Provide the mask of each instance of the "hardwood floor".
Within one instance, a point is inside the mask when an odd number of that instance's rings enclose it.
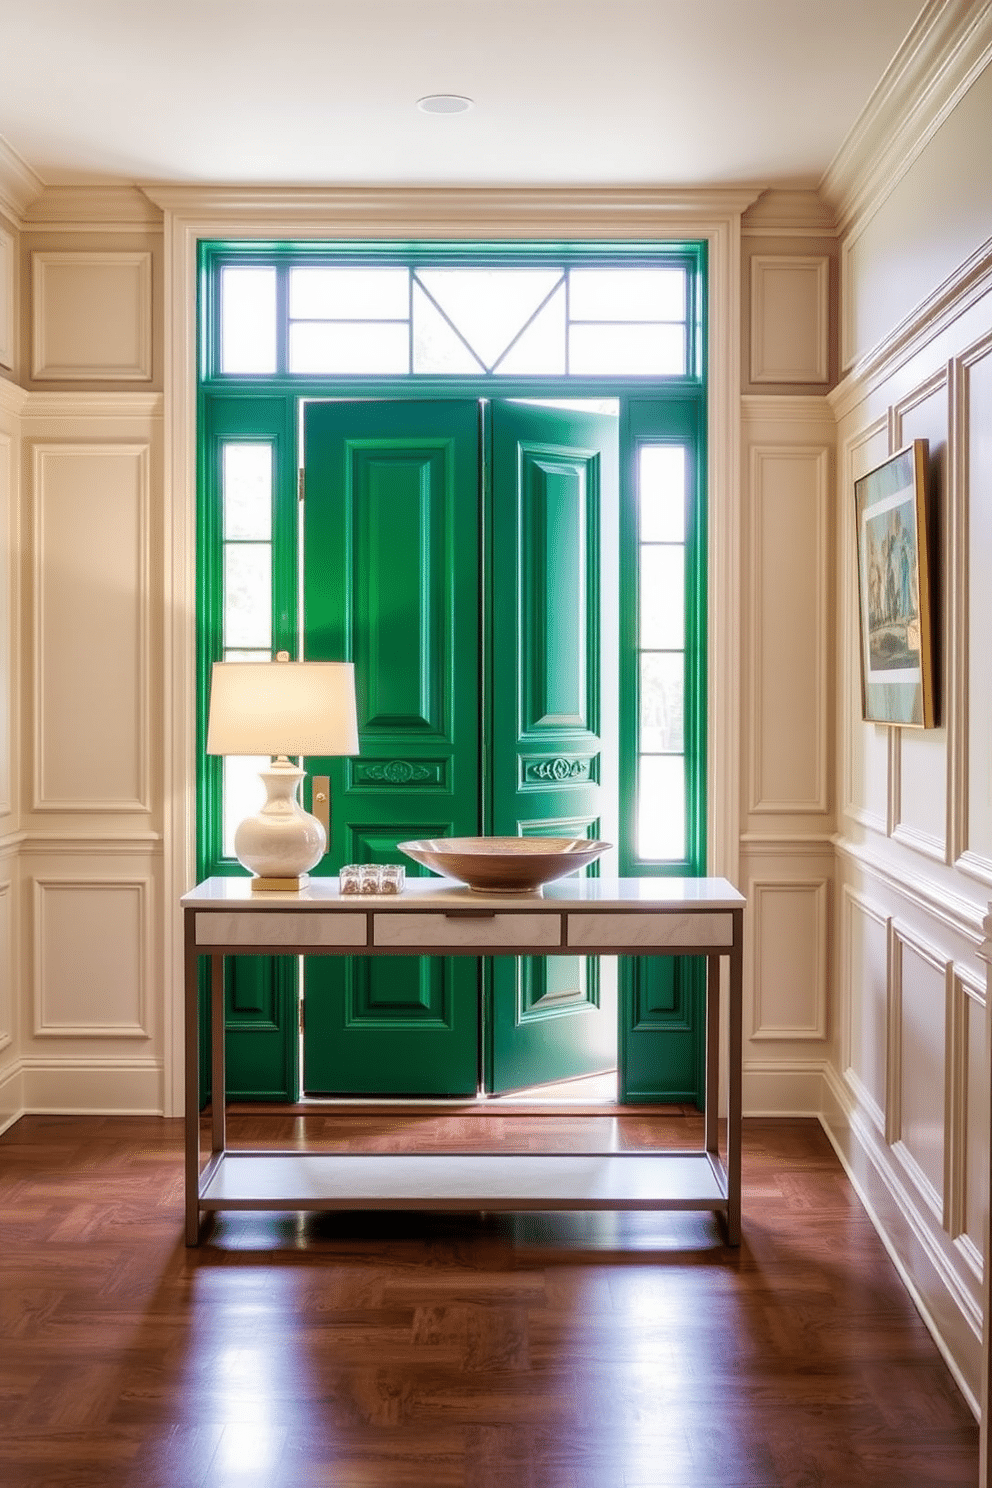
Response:
[[[705,1215],[224,1215],[197,1252],[182,1246],[181,1123],[153,1119],[26,1117],[0,1138],[0,1481],[4,1488],[325,1488],[863,1488],[925,1488],[977,1482],[978,1428],[815,1122],[745,1123],[744,1243],[739,1254],[722,1246],[716,1221]],[[668,1144],[698,1140],[697,1117],[432,1114],[231,1116],[232,1140],[384,1147],[544,1145],[555,1131],[562,1146]]]

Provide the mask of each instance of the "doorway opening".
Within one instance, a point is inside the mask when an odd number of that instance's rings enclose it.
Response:
[[[395,245],[203,245],[200,402],[200,677],[215,658],[268,657],[277,649],[365,664],[388,627],[409,641],[405,657],[368,671],[361,756],[354,762],[326,762],[334,802],[352,795],[357,806],[336,847],[341,863],[392,855],[399,836],[435,835],[442,796],[450,795],[449,834],[470,799],[477,831],[537,831],[563,820],[618,845],[604,872],[681,874],[705,872],[705,514],[702,248],[698,245],[458,245],[422,245],[403,254]],[[433,1061],[409,1058],[410,1042],[443,1024],[459,995],[451,982],[411,967],[402,997],[363,974],[308,1001],[301,1042],[297,966],[245,962],[230,971],[227,1038],[236,1093],[255,1099],[293,1099],[301,1092],[433,1097],[423,1072]],[[702,1085],[699,969],[678,961],[620,964],[617,992],[535,964],[501,993],[499,961],[487,968],[482,1021],[474,1030],[474,1091],[532,1086],[552,1069],[541,1064],[579,1003],[602,1011],[618,995],[620,1092],[623,1101],[696,1100]],[[200,793],[202,874],[239,872],[229,844],[255,762],[204,760]],[[363,1093],[335,1074],[311,1074],[307,1042],[329,1048],[334,1028],[370,1033],[374,1021],[402,1026],[386,1088]],[[595,452],[590,437],[569,445],[564,421],[602,418],[605,403],[613,415],[614,513],[607,533],[598,499],[606,462],[579,471],[575,451]],[[456,725],[472,714],[474,736],[447,753],[439,718]],[[500,1064],[500,1016],[510,1045],[532,1043],[532,1055]],[[500,316],[478,310],[480,286],[494,303],[501,284],[510,286]],[[399,590],[421,629],[396,625]],[[367,422],[358,432],[332,427],[345,409]],[[468,1037],[454,1096],[468,1095]],[[409,425],[410,410],[431,410],[427,433]],[[364,660],[354,649],[358,612],[369,643]],[[402,412],[399,430],[382,427],[383,408]],[[568,573],[582,602],[561,601]],[[507,645],[507,595],[518,622]],[[307,419],[328,425],[308,445]],[[337,474],[328,482],[310,472],[322,463]],[[452,698],[437,684],[445,661]],[[580,714],[595,705],[595,729]],[[512,488],[523,470],[531,487]]]

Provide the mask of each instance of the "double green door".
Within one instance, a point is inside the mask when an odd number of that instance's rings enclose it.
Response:
[[[479,834],[601,836],[616,841],[616,746],[601,722],[616,718],[616,593],[617,425],[611,416],[511,403],[450,402],[320,402],[307,406],[304,423],[303,632],[306,657],[355,661],[361,748],[355,759],[308,759],[307,771],[331,779],[331,833],[321,872],[335,874],[343,863],[401,861],[396,843],[408,838]],[[616,1059],[616,982],[612,967],[580,959],[350,958],[311,958],[304,967],[303,1087],[308,1094],[455,1095],[544,1083],[611,1067]]]

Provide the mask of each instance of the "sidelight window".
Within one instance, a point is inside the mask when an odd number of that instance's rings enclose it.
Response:
[[[639,713],[637,759],[638,768],[637,857],[643,860],[682,860],[686,858],[685,768],[686,558],[685,552],[686,450],[681,444],[645,444],[639,447],[637,467],[637,498],[640,617],[638,644]]]
[[[222,547],[221,656],[222,661],[268,661],[272,654],[272,558],[273,450],[271,442],[226,440],[221,445],[221,543]],[[249,757],[225,756],[222,761],[222,850],[225,857],[234,857],[233,833],[238,822],[262,804],[258,771],[265,761]]]

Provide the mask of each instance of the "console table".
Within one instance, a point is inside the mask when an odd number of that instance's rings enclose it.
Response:
[[[740,1244],[743,896],[724,878],[566,879],[545,886],[541,893],[509,896],[473,892],[445,879],[414,879],[400,895],[341,896],[334,878],[316,879],[298,893],[253,893],[247,879],[210,878],[184,896],[185,998],[186,1244],[199,1244],[202,1211],[331,1209],[534,1210],[573,1209],[710,1210],[723,1215],[729,1244]],[[223,965],[225,955],[700,955],[708,958],[704,1147],[698,1151],[648,1151],[552,1154],[331,1154],[226,1148]],[[199,1095],[198,962],[210,957],[212,1068],[211,1152],[201,1169]],[[723,1154],[719,1142],[720,967],[729,962],[727,1127]]]

